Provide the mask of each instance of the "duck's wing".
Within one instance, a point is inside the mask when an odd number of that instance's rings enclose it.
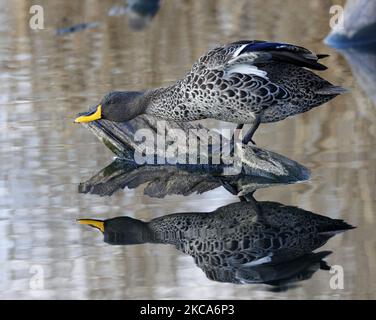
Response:
[[[234,63],[239,59],[242,60],[247,60],[247,56],[249,56],[249,62],[254,64],[272,62],[280,62],[292,64],[297,66],[304,67],[315,70],[324,70],[328,68],[317,61],[328,56],[328,55],[319,54],[318,55],[303,47],[298,46],[286,43],[265,42],[255,41],[248,42],[246,41],[229,45],[235,45],[239,48],[234,53],[229,62]]]
[[[319,53],[318,55],[305,48],[291,44],[260,41],[254,40],[245,40],[236,42],[211,50],[207,55],[202,58],[201,63],[210,69],[221,69],[228,73],[241,73],[257,75],[263,77],[267,76],[260,65],[275,62],[285,63],[316,70],[324,70],[328,68],[317,61],[328,56]]]

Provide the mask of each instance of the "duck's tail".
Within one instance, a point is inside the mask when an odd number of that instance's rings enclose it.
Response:
[[[330,85],[319,89],[315,91],[316,94],[321,95],[325,95],[334,96],[342,94],[348,92],[349,90],[343,87],[339,86]]]
[[[342,220],[338,219],[330,219],[332,220],[328,223],[323,223],[323,224],[319,226],[319,232],[317,232],[321,235],[324,235],[330,237],[334,236],[336,234],[340,233],[356,228],[356,227],[349,224]]]

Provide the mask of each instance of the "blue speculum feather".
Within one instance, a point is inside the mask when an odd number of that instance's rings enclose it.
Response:
[[[288,50],[288,48],[286,48],[290,45],[283,43],[263,42],[258,42],[256,43],[252,43],[245,47],[241,52],[242,53],[252,51],[264,51],[275,50],[279,50],[283,49],[284,50]]]

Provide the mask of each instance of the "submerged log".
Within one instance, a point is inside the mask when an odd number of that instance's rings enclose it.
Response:
[[[102,195],[110,195],[123,187],[134,188],[148,181],[145,193],[154,197],[163,197],[169,194],[179,194],[186,195],[197,192],[202,193],[223,186],[231,192],[238,195],[250,193],[257,189],[277,184],[288,184],[309,180],[309,170],[296,162],[276,153],[255,146],[251,144],[238,146],[242,151],[239,158],[235,158],[232,164],[229,154],[221,153],[224,144],[229,147],[229,141],[219,134],[212,131],[211,140],[209,141],[208,135],[200,134],[199,129],[207,130],[198,124],[164,122],[165,129],[162,134],[166,134],[165,141],[184,141],[188,132],[195,134],[199,144],[208,146],[207,150],[201,150],[194,162],[171,162],[172,156],[167,157],[164,148],[158,147],[157,136],[161,136],[159,129],[161,123],[148,116],[142,116],[128,122],[120,123],[103,120],[96,121],[84,124],[113,152],[118,156],[117,160],[87,181],[80,184],[79,191],[85,193],[92,193]],[[143,153],[142,145],[133,139],[140,129],[145,130],[154,137],[154,148],[153,160],[160,160],[156,163],[142,164],[135,162],[135,152]],[[186,152],[185,159],[192,160],[192,153]],[[218,149],[218,138],[222,143],[222,148]],[[215,162],[213,158],[219,158],[219,162]],[[184,143],[180,142],[181,148]]]
[[[79,193],[89,193],[104,196],[110,196],[117,191],[125,188],[134,189],[146,183],[144,190],[144,194],[151,197],[162,198],[168,195],[180,195],[187,196],[195,193],[200,194],[210,191],[222,186],[234,195],[241,196],[247,195],[258,189],[280,184],[296,183],[295,179],[289,181],[282,179],[252,175],[241,174],[235,175],[221,175],[221,172],[213,170],[203,170],[203,167],[187,166],[183,167],[171,165],[158,165],[154,166],[150,165],[139,166],[133,162],[126,161],[118,159],[86,181],[79,184]]]

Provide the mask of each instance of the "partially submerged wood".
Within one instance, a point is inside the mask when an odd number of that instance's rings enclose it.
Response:
[[[168,195],[182,195],[187,196],[196,193],[201,194],[212,190],[222,186],[235,195],[241,196],[249,194],[260,188],[263,188],[282,183],[293,183],[297,181],[287,182],[262,176],[241,174],[225,176],[218,171],[212,170],[204,170],[203,167],[183,167],[171,165],[161,165],[153,166],[149,165],[139,166],[133,162],[126,161],[118,159],[86,181],[79,184],[79,193],[89,193],[104,196],[110,196],[117,191],[125,188],[134,189],[146,183],[143,193],[151,197],[162,198]]]
[[[117,190],[125,187],[134,188],[144,183],[148,183],[144,193],[154,197],[163,197],[169,194],[179,194],[186,195],[197,192],[202,193],[223,186],[234,194],[247,194],[257,189],[276,184],[286,184],[309,180],[309,170],[300,164],[281,155],[255,146],[250,144],[241,146],[243,152],[239,160],[240,168],[229,163],[229,156],[221,153],[217,148],[216,137],[222,140],[223,144],[229,144],[228,140],[218,134],[214,136],[213,144],[209,143],[207,136],[198,134],[196,137],[200,143],[209,144],[208,153],[198,153],[197,164],[185,163],[170,164],[170,158],[165,157],[164,151],[157,147],[155,142],[155,157],[164,158],[164,164],[153,164],[139,165],[134,160],[134,152],[142,152],[140,144],[134,141],[134,136],[139,129],[147,129],[157,138],[157,121],[147,116],[140,116],[131,121],[123,123],[112,122],[105,120],[96,121],[85,124],[109,149],[117,155],[119,159],[87,181],[80,184],[80,192],[104,195],[110,195]],[[165,122],[166,142],[193,129],[204,129],[201,125],[190,123],[175,123]],[[211,160],[219,155],[221,162],[216,164]],[[171,129],[181,129],[182,131],[172,133]]]

